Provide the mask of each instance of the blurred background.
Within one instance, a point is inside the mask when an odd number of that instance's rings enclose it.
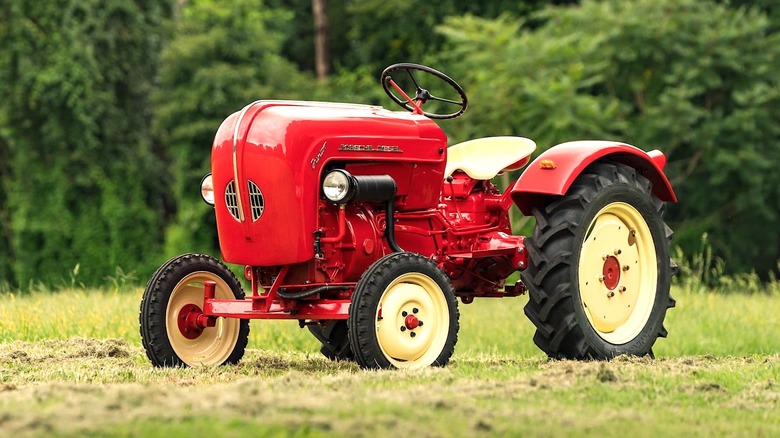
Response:
[[[780,10],[775,1],[647,0],[566,1],[448,0],[57,0],[42,2],[4,0],[0,8],[0,289],[143,284],[162,262],[179,253],[199,251],[219,255],[212,209],[201,201],[198,183],[208,171],[212,137],[224,117],[257,99],[295,99],[357,102],[397,109],[383,93],[377,77],[386,65],[398,62],[419,62],[443,71],[462,85],[470,98],[469,112],[457,119],[439,123],[453,143],[484,136],[515,135],[535,139],[538,153],[560,142],[579,139],[621,140],[645,150],[660,149],[668,156],[667,171],[681,203],[667,206],[667,221],[675,230],[675,257],[707,285],[716,286],[723,275],[775,281],[780,253]],[[515,234],[530,233],[533,222],[513,212]],[[505,186],[518,175],[503,175],[498,183]]]

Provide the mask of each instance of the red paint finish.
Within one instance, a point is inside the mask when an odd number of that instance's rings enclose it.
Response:
[[[189,304],[182,307],[177,318],[177,322],[180,333],[187,339],[195,339],[200,336],[204,328],[198,324],[198,317],[203,314],[202,310],[196,304]]]
[[[608,256],[604,263],[602,272],[603,276],[603,281],[606,288],[610,290],[614,290],[618,286],[620,279],[621,268],[619,262],[617,258],[613,256]]]
[[[525,292],[524,284],[504,285],[508,275],[525,269],[529,262],[523,236],[512,235],[508,211],[513,201],[527,214],[535,206],[565,192],[580,172],[592,162],[604,156],[633,166],[652,181],[657,195],[663,200],[675,200],[673,192],[662,172],[665,159],[659,151],[647,154],[632,146],[611,142],[573,142],[554,147],[532,162],[515,185],[503,193],[489,181],[475,180],[458,171],[444,180],[447,138],[436,124],[423,116],[362,105],[283,101],[259,101],[228,117],[217,132],[212,151],[212,171],[215,188],[215,211],[221,248],[226,262],[246,264],[245,277],[252,282],[252,295],[242,300],[215,299],[213,285],[205,285],[202,310],[196,304],[181,313],[179,325],[182,332],[212,326],[217,317],[254,319],[347,320],[355,284],[372,263],[392,251],[385,237],[387,227],[392,227],[400,248],[429,257],[448,275],[457,295],[467,304],[477,297],[517,296]],[[323,174],[337,167],[356,175],[390,175],[398,186],[393,202],[395,221],[388,224],[384,203],[360,201],[338,206],[320,197]],[[242,221],[229,211],[225,189],[232,182],[237,185]],[[621,270],[615,258],[605,260],[604,273],[608,285],[618,286]],[[253,217],[249,182],[262,191],[263,215]],[[404,319],[405,328],[415,330],[421,323],[414,314]],[[556,163],[542,170],[540,160]],[[284,299],[287,294],[306,295],[297,299]]]
[[[420,106],[421,102],[416,101],[406,94],[403,89],[400,88],[394,80],[390,79],[389,80],[390,85],[396,89],[413,107],[413,114],[424,114]]]
[[[416,329],[419,325],[419,321],[420,322],[416,316],[410,314],[406,316],[404,324],[405,324],[405,326],[408,330],[412,330]]]
[[[649,154],[635,147],[621,143],[605,141],[575,141],[554,146],[535,159],[526,169],[511,190],[511,197],[524,215],[531,215],[533,208],[548,203],[551,196],[564,195],[573,182],[586,167],[600,158],[606,158],[626,164],[635,168],[653,183],[653,192],[664,202],[676,202],[677,200],[673,190],[660,165],[665,162],[662,152],[652,150]],[[540,163],[548,160],[555,163],[555,169],[543,169]]]
[[[350,303],[350,299],[336,300],[328,300],[322,299],[314,301],[303,301],[289,305],[278,302],[270,302],[268,310],[258,310],[253,306],[252,299],[244,300],[211,300],[206,303],[204,312],[210,316],[249,319],[286,319],[309,320],[320,320],[347,319]],[[263,305],[266,300],[262,300]]]
[[[212,171],[215,188],[215,209],[221,249],[226,262],[257,266],[275,266],[314,259],[314,233],[318,228],[318,203],[323,169],[339,163],[384,163],[388,167],[397,167],[396,173],[407,172],[406,192],[399,192],[399,208],[423,208],[435,206],[438,190],[424,190],[419,193],[409,190],[409,180],[417,174],[419,187],[440,187],[446,159],[446,136],[436,124],[425,117],[404,112],[391,112],[380,107],[360,105],[286,101],[260,101],[248,106],[236,130],[240,113],[229,116],[217,132],[212,151]],[[244,219],[241,223],[227,210],[224,190],[236,175]],[[264,210],[259,219],[253,222],[247,185],[249,180],[263,192]],[[238,131],[236,139],[234,167],[233,138]]]

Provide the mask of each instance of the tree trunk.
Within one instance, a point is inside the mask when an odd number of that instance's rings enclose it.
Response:
[[[318,80],[322,81],[328,76],[329,70],[329,62],[327,38],[328,30],[328,24],[326,10],[327,4],[327,0],[312,0],[312,6],[314,19],[315,35],[315,67]]]

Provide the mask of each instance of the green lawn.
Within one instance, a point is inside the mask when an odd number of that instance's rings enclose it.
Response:
[[[780,340],[777,336],[780,299],[777,295],[699,294],[672,290],[679,305],[668,314],[669,337],[656,343],[656,360],[621,358],[608,362],[549,361],[532,343],[532,328],[521,310],[526,298],[498,300],[485,299],[461,308],[461,334],[452,362],[446,368],[417,371],[363,371],[351,363],[332,363],[319,356],[313,336],[290,321],[252,321],[249,351],[239,366],[195,369],[153,369],[140,348],[137,321],[140,292],[122,293],[77,291],[6,296],[0,303],[0,429],[3,435],[189,436],[193,433],[222,436],[436,436],[722,436],[780,436]]]

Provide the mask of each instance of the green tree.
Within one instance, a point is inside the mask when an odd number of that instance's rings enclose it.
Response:
[[[9,283],[13,280],[12,271],[12,262],[14,258],[12,252],[11,237],[10,214],[8,207],[6,184],[10,170],[8,165],[9,159],[9,147],[3,139],[6,136],[0,133],[0,286],[4,281]],[[4,112],[0,108],[0,131],[2,131],[7,124],[4,120]]]
[[[435,29],[447,16],[460,16],[468,13],[486,18],[494,18],[503,13],[523,17],[551,4],[575,4],[578,0],[492,0],[476,2],[467,0],[348,0],[348,1],[327,1],[328,33],[328,45],[332,71],[349,75],[354,70],[365,70],[376,76],[385,66],[398,62],[422,62],[429,56],[438,52],[445,40]],[[295,15],[289,24],[291,30],[284,41],[282,55],[294,62],[302,71],[315,72],[314,31],[314,18],[312,14],[312,0],[265,0],[269,7],[285,9]]]
[[[172,192],[175,203],[171,208],[173,216],[166,233],[166,254],[170,256],[187,251],[215,253],[218,249],[213,211],[199,197],[199,185],[202,177],[210,171],[211,146],[214,134],[221,123],[228,115],[255,100],[305,97],[315,84],[311,75],[302,75],[293,64],[281,55],[282,45],[290,28],[292,13],[281,9],[265,7],[263,0],[239,0],[227,3],[214,0],[194,0],[185,4],[176,22],[175,37],[164,51],[159,90],[155,95],[155,132],[165,148],[170,178],[166,185]]]
[[[776,266],[780,251],[780,174],[773,169],[780,160],[780,75],[780,38],[762,11],[697,0],[584,1],[580,7],[550,8],[534,18],[543,21],[540,27],[529,30],[508,16],[490,21],[469,16],[450,19],[441,30],[450,41],[441,63],[466,85],[472,99],[471,113],[447,127],[453,138],[514,133],[536,139],[542,149],[562,141],[583,138],[617,139],[648,149],[661,148],[669,159],[667,170],[681,202],[668,208],[678,243],[689,252],[698,250],[702,233],[707,233],[717,255],[723,258],[730,272],[754,270],[764,275]]]
[[[9,0],[2,6],[3,23],[0,29],[0,96],[0,144],[3,149],[2,183],[3,231],[10,234],[6,249],[13,259],[0,265],[11,266],[13,282],[23,285],[32,282],[57,283],[76,275],[73,280],[95,285],[119,268],[135,268],[142,276],[152,269],[162,241],[158,176],[163,172],[152,152],[148,96],[152,88],[163,34],[161,24],[171,12],[171,2],[72,0],[36,2]]]
[[[573,4],[578,0],[536,0],[526,1],[494,0],[477,2],[470,0],[356,0],[348,3],[346,10],[349,48],[346,52],[333,54],[334,62],[347,68],[352,68],[363,65],[372,65],[378,71],[390,64],[400,62],[422,62],[439,52],[445,41],[442,35],[436,32],[436,26],[441,25],[447,17],[456,17],[468,14],[484,18],[494,18],[504,14],[519,18],[524,17],[548,5]]]

